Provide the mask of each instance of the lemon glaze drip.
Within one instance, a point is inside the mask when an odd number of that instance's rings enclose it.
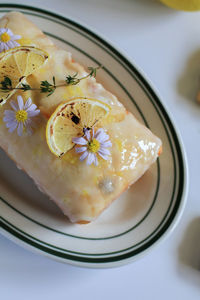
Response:
[[[31,40],[27,38],[22,38],[17,41],[20,45],[25,46],[33,44],[32,40]]]
[[[77,163],[79,159],[78,158],[72,151],[68,151],[64,156],[63,154],[62,160],[66,161],[66,162],[71,164],[73,165]]]
[[[122,140],[117,138],[116,140],[115,138],[115,142],[119,151],[122,152],[123,152],[123,148],[124,150]]]

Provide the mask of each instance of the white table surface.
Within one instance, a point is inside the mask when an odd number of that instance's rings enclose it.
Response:
[[[138,300],[142,299],[173,299],[180,300],[189,299],[200,299],[200,198],[199,194],[200,182],[199,168],[200,164],[200,105],[195,104],[195,96],[200,85],[200,13],[192,13],[178,12],[167,8],[156,1],[150,0],[42,0],[32,1],[27,0],[13,2],[33,5],[54,11],[76,19],[86,24],[107,38],[131,58],[145,73],[159,92],[163,101],[168,107],[182,136],[188,157],[190,178],[189,194],[185,210],[180,222],[170,237],[151,251],[146,256],[131,264],[116,269],[86,269],[75,267],[57,262],[30,252],[18,246],[0,235],[0,299],[4,300],[61,299],[96,299],[134,299]]]

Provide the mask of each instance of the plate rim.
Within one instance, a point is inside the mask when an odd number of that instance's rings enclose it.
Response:
[[[145,250],[138,249],[140,251],[132,256],[130,251],[127,258],[125,253],[116,257],[118,258],[123,255],[123,258],[111,260],[110,257],[107,263],[103,258],[103,263],[89,262],[90,258],[86,257],[86,262],[82,261],[74,261],[70,256],[70,259],[63,258],[58,255],[57,256],[46,250],[50,250],[48,247],[42,250],[37,247],[37,245],[32,245],[31,241],[11,228],[7,226],[1,220],[0,223],[1,227],[0,232],[2,233],[10,239],[26,248],[30,249],[35,252],[39,252],[57,260],[66,262],[75,265],[93,267],[109,267],[123,264],[127,262],[132,261],[143,255],[168,236],[174,229],[178,223],[182,215],[186,202],[188,191],[188,164],[185,150],[180,133],[176,126],[172,116],[165,104],[160,100],[161,98],[157,90],[144,73],[127,55],[105,37],[81,22],[73,18],[67,18],[58,13],[55,13],[40,7],[38,8],[33,6],[13,3],[0,3],[0,11],[2,8],[15,9],[13,8],[29,10],[41,13],[72,24],[85,31],[105,45],[123,61],[130,67],[141,81],[144,86],[153,97],[161,110],[167,121],[167,124],[170,128],[170,133],[173,133],[173,140],[175,143],[175,149],[180,151],[182,163],[184,179],[183,180],[184,184],[181,193],[179,206],[176,211],[170,222],[169,219],[163,227],[150,242],[150,245],[145,244]],[[175,203],[177,203],[178,195],[177,195]],[[178,160],[180,168],[180,157]],[[166,224],[167,228],[165,230]]]

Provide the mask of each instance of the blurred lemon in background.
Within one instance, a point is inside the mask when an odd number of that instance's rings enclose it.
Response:
[[[163,3],[170,7],[178,10],[191,11],[196,11],[200,10],[200,0],[159,0]]]

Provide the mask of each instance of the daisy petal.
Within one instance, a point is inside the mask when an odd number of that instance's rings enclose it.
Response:
[[[98,138],[97,137],[100,133],[104,131],[103,128],[101,128],[97,130],[94,136],[94,138]]]
[[[19,108],[16,102],[12,100],[10,102],[11,107],[12,107],[16,112]]]
[[[19,110],[23,110],[24,106],[23,98],[21,96],[17,96],[18,106],[19,106]]]
[[[5,32],[10,36],[12,37],[13,36],[13,32],[8,28],[5,28],[5,31],[3,32]]]
[[[103,129],[99,129],[99,131],[98,129],[95,135],[95,137],[100,143],[104,142],[109,139],[109,137],[105,132]]]
[[[15,112],[12,110],[5,110],[4,112],[4,116],[13,116],[14,117],[15,116]]]
[[[90,152],[89,153],[87,159],[87,160],[86,164],[89,165],[90,165],[94,162],[95,158],[95,154]]]
[[[29,97],[26,102],[24,106],[24,108],[25,110],[29,108],[30,107],[32,103],[32,99]]]
[[[9,132],[13,132],[16,128],[18,124],[16,120],[14,123],[13,121],[13,125],[9,128]]]
[[[23,123],[21,122],[19,123],[18,124],[17,132],[19,136],[22,136],[23,132]]]
[[[0,34],[7,32],[7,28],[1,28],[0,30]]]
[[[4,46],[2,42],[0,42],[0,51],[1,53],[4,49]]]
[[[112,143],[108,140],[109,141],[106,141],[102,143],[101,142],[101,146],[106,148],[111,147],[112,147]]]
[[[108,156],[101,154],[103,153],[98,152],[98,153],[104,160],[108,160]]]
[[[24,122],[25,126],[36,128],[37,126],[36,122],[35,122],[29,118]]]
[[[9,49],[6,44],[7,43],[3,43],[4,48],[4,52],[5,51]]]
[[[12,39],[15,40],[21,39],[21,36],[19,35],[12,35]]]
[[[15,122],[16,121],[11,120],[13,121],[7,121],[6,124],[7,129],[8,128],[12,127]]]
[[[27,125],[26,128],[28,135],[32,135],[33,133],[33,131],[30,125]]]
[[[89,154],[88,151],[85,151],[80,157],[80,161],[83,161],[88,155]]]
[[[5,50],[9,50],[9,45],[8,47],[7,43],[4,43],[4,48]]]
[[[8,50],[6,48],[6,44],[5,43],[1,43],[3,44],[3,51],[4,51]]]
[[[33,111],[38,108],[37,107],[35,104],[33,104],[26,109],[27,112],[32,111]]]
[[[99,151],[97,152],[100,153],[104,155],[110,155],[110,151],[108,149],[101,147]]]
[[[7,42],[8,47],[10,48],[14,48],[14,44],[12,40],[11,40]]]
[[[86,151],[87,149],[87,147],[75,147],[75,149],[76,153],[80,153]]]
[[[10,122],[15,120],[15,118],[16,117],[12,116],[7,115],[9,116],[4,116],[3,119],[4,122]]]
[[[95,154],[94,165],[97,166],[98,164],[98,160],[96,155]]]
[[[90,130],[85,130],[85,137],[86,137],[88,141],[90,141],[91,133],[90,135]]]
[[[20,44],[14,40],[12,42],[14,46],[15,47],[16,47],[20,46]]]
[[[87,141],[82,137],[76,137],[78,138],[73,138],[72,141],[73,143],[81,145],[86,145],[87,143]]]
[[[28,111],[28,117],[32,117],[37,116],[40,112],[39,108],[38,110],[32,111]]]

